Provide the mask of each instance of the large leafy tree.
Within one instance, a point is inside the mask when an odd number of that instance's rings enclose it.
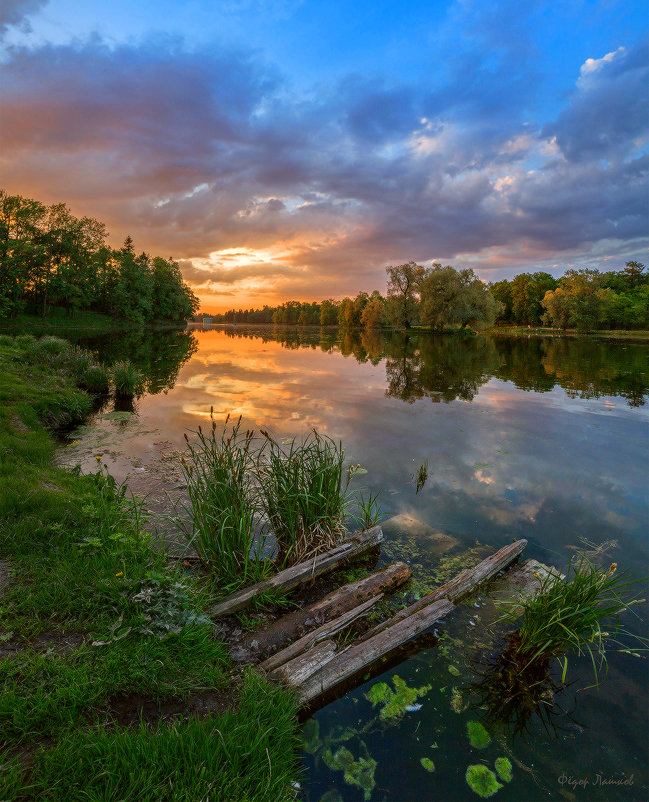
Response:
[[[388,288],[387,292],[388,314],[393,325],[398,328],[408,329],[419,316],[419,298],[420,284],[426,272],[423,266],[412,261],[396,266],[390,266],[385,269],[388,275]]]

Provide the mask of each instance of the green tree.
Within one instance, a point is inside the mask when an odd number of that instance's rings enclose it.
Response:
[[[412,261],[396,266],[390,266],[385,269],[388,275],[388,289],[387,293],[388,313],[390,319],[394,327],[408,329],[419,316],[419,294],[420,284],[426,272],[423,266]]]
[[[364,329],[375,329],[383,326],[385,319],[385,303],[377,292],[368,302],[361,313],[361,324]]]

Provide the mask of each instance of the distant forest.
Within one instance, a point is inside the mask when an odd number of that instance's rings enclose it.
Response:
[[[94,311],[137,323],[160,321],[183,323],[192,317],[199,307],[199,301],[183,280],[178,264],[173,260],[136,253],[131,238],[127,237],[121,249],[113,249],[106,244],[107,232],[104,224],[88,217],[76,218],[63,203],[46,206],[38,201],[0,191],[0,318],[13,318],[22,313],[45,315],[61,308],[71,315],[78,311]]]
[[[377,291],[370,293],[361,292],[354,298],[316,302],[288,301],[278,306],[265,306],[260,309],[232,310],[211,316],[215,322],[339,326],[345,328],[407,328],[413,325],[424,325],[438,330],[460,326],[488,327],[492,325],[537,326],[541,325],[584,331],[599,329],[649,329],[649,275],[642,264],[630,260],[623,269],[604,273],[594,269],[569,270],[558,280],[546,272],[522,273],[512,279],[483,284],[472,270],[460,270],[439,264],[426,268],[413,262],[388,268],[388,290],[386,298]]]

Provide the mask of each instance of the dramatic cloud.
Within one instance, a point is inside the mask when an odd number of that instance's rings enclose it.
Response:
[[[4,0],[0,6],[0,37],[4,34],[8,27],[18,25],[28,29],[29,27],[25,18],[37,11],[46,4],[48,0]]]
[[[254,54],[214,47],[189,47],[179,40],[163,36],[138,44],[109,46],[96,36],[79,44],[8,48],[2,67],[0,157],[6,188],[50,202],[64,200],[77,212],[106,220],[115,243],[130,233],[140,248],[181,259],[185,276],[211,305],[230,305],[218,298],[239,292],[243,298],[339,296],[383,285],[386,263],[434,259],[477,267],[483,277],[580,261],[595,265],[610,259],[641,258],[647,247],[646,216],[649,123],[643,97],[649,73],[647,44],[626,45],[588,58],[571,78],[574,89],[551,119],[529,113],[538,101],[539,54],[532,41],[533,13],[505,4],[484,24],[485,10],[457,6],[467,36],[430,80],[416,83],[351,74],[299,94],[288,80]],[[36,8],[38,3],[12,3],[9,12]]]

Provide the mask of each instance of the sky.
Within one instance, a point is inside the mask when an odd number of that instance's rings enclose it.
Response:
[[[0,9],[0,186],[12,194],[68,204],[74,214],[105,221],[115,246],[131,234],[137,250],[175,259],[207,311],[274,304],[285,299],[317,300],[385,288],[385,266],[411,261],[472,267],[485,282],[543,269],[560,276],[569,267],[622,268],[628,259],[649,263],[649,11],[645,1],[586,0],[534,3],[506,0],[393,1],[289,0],[111,0],[3,0]]]

